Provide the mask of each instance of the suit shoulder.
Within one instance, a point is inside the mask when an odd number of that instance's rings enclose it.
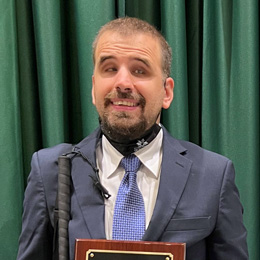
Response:
[[[231,160],[224,156],[208,150],[188,141],[181,140],[177,140],[173,138],[172,147],[184,158],[188,160],[191,166],[191,170],[192,174],[191,176],[196,176],[203,180],[209,180],[209,176],[213,184],[220,186],[222,185],[222,181],[226,173],[230,174],[234,172],[233,164]],[[226,170],[229,169],[229,171]]]
[[[186,154],[187,157],[190,157],[196,159],[202,159],[202,158],[225,162],[226,163],[230,159],[222,155],[204,148],[196,144],[192,143],[188,141],[180,140],[177,141],[180,142],[181,145],[187,149],[185,154]]]
[[[170,145],[172,150],[174,150],[178,153],[192,160],[197,158],[200,162],[203,158],[207,159],[210,159],[224,161],[226,162],[230,160],[226,157],[217,153],[204,148],[194,143],[184,140],[177,139],[172,136],[165,128],[163,128],[164,132],[164,145]]]
[[[192,161],[192,167],[193,171],[198,172],[210,173],[211,176],[219,177],[222,179],[225,172],[229,164],[230,166],[231,164],[233,168],[233,164],[232,161],[228,158],[222,155],[212,151],[208,150],[188,141],[180,140],[178,140],[181,146],[185,147],[185,151],[183,154],[183,156],[191,161]]]
[[[63,143],[49,148],[45,148],[35,152],[32,158],[31,167],[31,172],[28,179],[28,183],[32,179],[36,179],[43,184],[40,184],[43,186],[48,198],[47,199],[51,201],[50,205],[54,205],[54,200],[50,196],[56,197],[56,193],[58,173],[58,159],[62,154],[67,153],[71,151],[73,146],[70,144]]]
[[[222,165],[224,168],[226,165],[230,160],[226,157],[215,152],[205,149],[198,145],[188,141],[176,139],[170,135],[166,130],[165,133],[165,145],[171,145],[171,149],[176,151],[180,154],[194,163],[203,166],[203,165],[206,167],[211,166]]]
[[[57,161],[58,157],[64,154],[68,153],[72,151],[73,145],[71,144],[66,143],[63,143],[56,145],[52,147],[42,149],[36,152],[37,155],[40,160],[49,161]]]

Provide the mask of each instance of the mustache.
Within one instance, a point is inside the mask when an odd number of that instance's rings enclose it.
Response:
[[[119,89],[115,91],[113,91],[109,93],[105,96],[105,107],[106,107],[111,104],[111,99],[117,99],[115,98],[124,99],[132,99],[138,102],[139,105],[143,108],[145,107],[146,101],[144,97],[140,94],[136,93],[123,92]]]

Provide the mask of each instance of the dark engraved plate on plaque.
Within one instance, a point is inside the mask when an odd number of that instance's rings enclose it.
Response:
[[[174,260],[173,255],[170,253],[150,252],[144,252],[134,251],[128,252],[130,251],[112,250],[101,250],[89,249],[86,253],[86,260]]]

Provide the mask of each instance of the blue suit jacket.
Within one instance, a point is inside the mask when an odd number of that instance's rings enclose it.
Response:
[[[188,142],[177,140],[171,137],[167,131],[163,129],[164,133],[163,144],[163,156],[160,182],[157,200],[152,218],[142,240],[153,241],[186,242],[187,246],[186,260],[243,260],[248,258],[246,239],[246,232],[242,220],[242,208],[239,198],[239,194],[234,182],[234,169],[231,161],[220,155],[208,151]],[[22,232],[20,236],[18,258],[20,260],[25,259],[50,260],[52,256],[53,214],[56,199],[58,166],[57,161],[58,155],[71,151],[72,146],[68,144],[61,144],[54,147],[41,150],[33,155],[31,172],[25,194]],[[90,175],[94,175],[93,169],[80,155],[72,159],[72,168],[71,173],[72,179],[71,214],[69,225],[70,258],[73,259],[74,253],[75,238],[86,238],[105,239],[104,214],[104,199],[94,185]],[[75,146],[96,166],[95,152],[97,144],[100,140],[100,131],[98,130]]]

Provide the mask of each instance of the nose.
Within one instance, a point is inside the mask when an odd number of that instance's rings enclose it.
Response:
[[[116,76],[115,85],[116,90],[120,90],[122,92],[129,93],[133,91],[134,85],[130,71],[126,68],[125,67],[121,67],[118,71]]]

